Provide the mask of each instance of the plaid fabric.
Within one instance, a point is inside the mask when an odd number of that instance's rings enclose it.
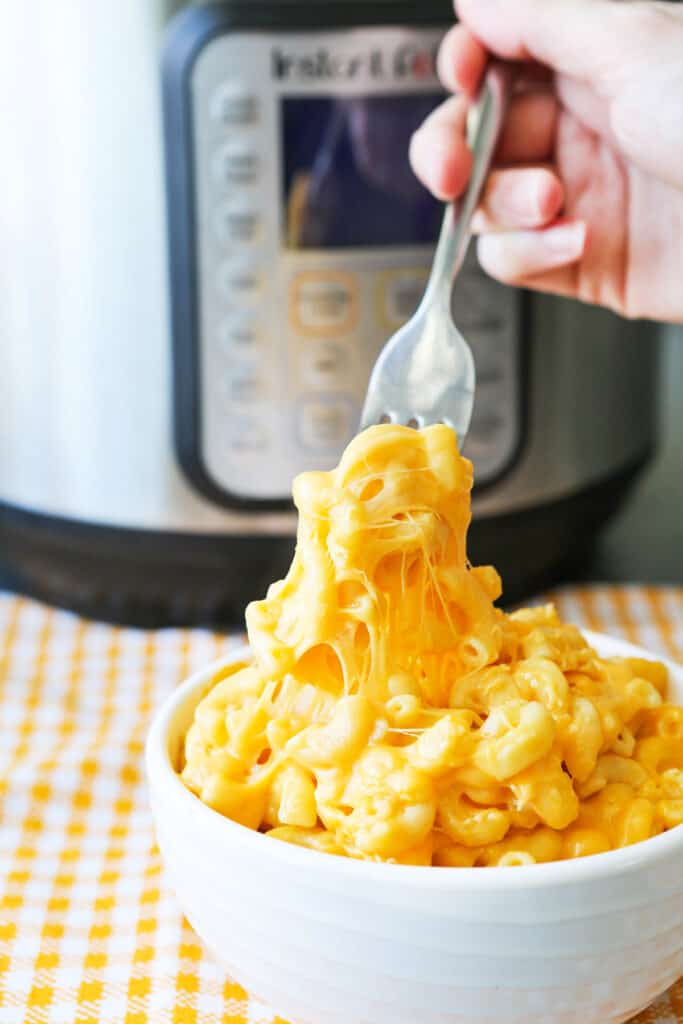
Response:
[[[143,774],[143,745],[150,717],[172,688],[193,671],[241,641],[201,631],[166,630],[154,633],[99,625],[12,595],[0,595],[0,1024],[285,1024],[231,981],[205,951],[179,913],[173,895],[165,888],[153,837]],[[683,590],[628,588],[567,589],[552,595],[566,619],[634,641],[683,661]],[[636,1019],[639,1024],[683,1024],[683,980]]]

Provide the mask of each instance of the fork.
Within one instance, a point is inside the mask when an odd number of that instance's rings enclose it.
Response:
[[[412,318],[385,344],[373,368],[362,414],[361,429],[382,422],[392,422],[418,428],[436,422],[445,423],[455,430],[461,449],[470,424],[474,400],[476,374],[471,350],[452,319],[452,294],[455,279],[464,261],[472,233],[471,224],[501,131],[511,92],[510,68],[494,61],[487,70],[480,92],[468,115],[467,140],[473,154],[473,168],[467,189],[459,200],[447,206],[429,280],[422,301]]]

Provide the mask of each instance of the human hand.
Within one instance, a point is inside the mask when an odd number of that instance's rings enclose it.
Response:
[[[485,270],[498,280],[606,306],[624,315],[683,322],[683,5],[635,0],[455,0],[460,23],[447,34],[439,55],[439,74],[446,88],[458,93],[433,113],[413,136],[410,149],[414,172],[440,199],[451,200],[463,191],[471,169],[471,156],[464,140],[467,102],[477,90],[489,53],[519,62],[518,80],[496,159],[474,221],[480,261]]]

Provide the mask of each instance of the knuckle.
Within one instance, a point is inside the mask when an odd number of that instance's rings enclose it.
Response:
[[[653,3],[648,0],[636,0],[636,2],[615,5],[619,14],[625,21],[634,39],[641,43],[645,39],[660,35],[664,27],[669,22],[662,5],[658,3]]]

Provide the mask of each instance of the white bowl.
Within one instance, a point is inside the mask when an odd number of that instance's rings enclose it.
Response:
[[[364,863],[298,848],[251,831],[209,809],[183,785],[174,768],[197,703],[208,690],[217,667],[245,657],[244,649],[196,674],[171,695],[154,719],[147,745],[147,768],[158,841],[171,884],[190,923],[235,980],[289,1021],[299,1024],[608,1024],[624,1021],[649,1003],[683,973],[683,826],[629,848],[577,860],[515,868],[444,869]],[[612,638],[586,633],[600,654],[648,656],[647,652]],[[683,668],[670,665],[676,698],[683,703]]]

